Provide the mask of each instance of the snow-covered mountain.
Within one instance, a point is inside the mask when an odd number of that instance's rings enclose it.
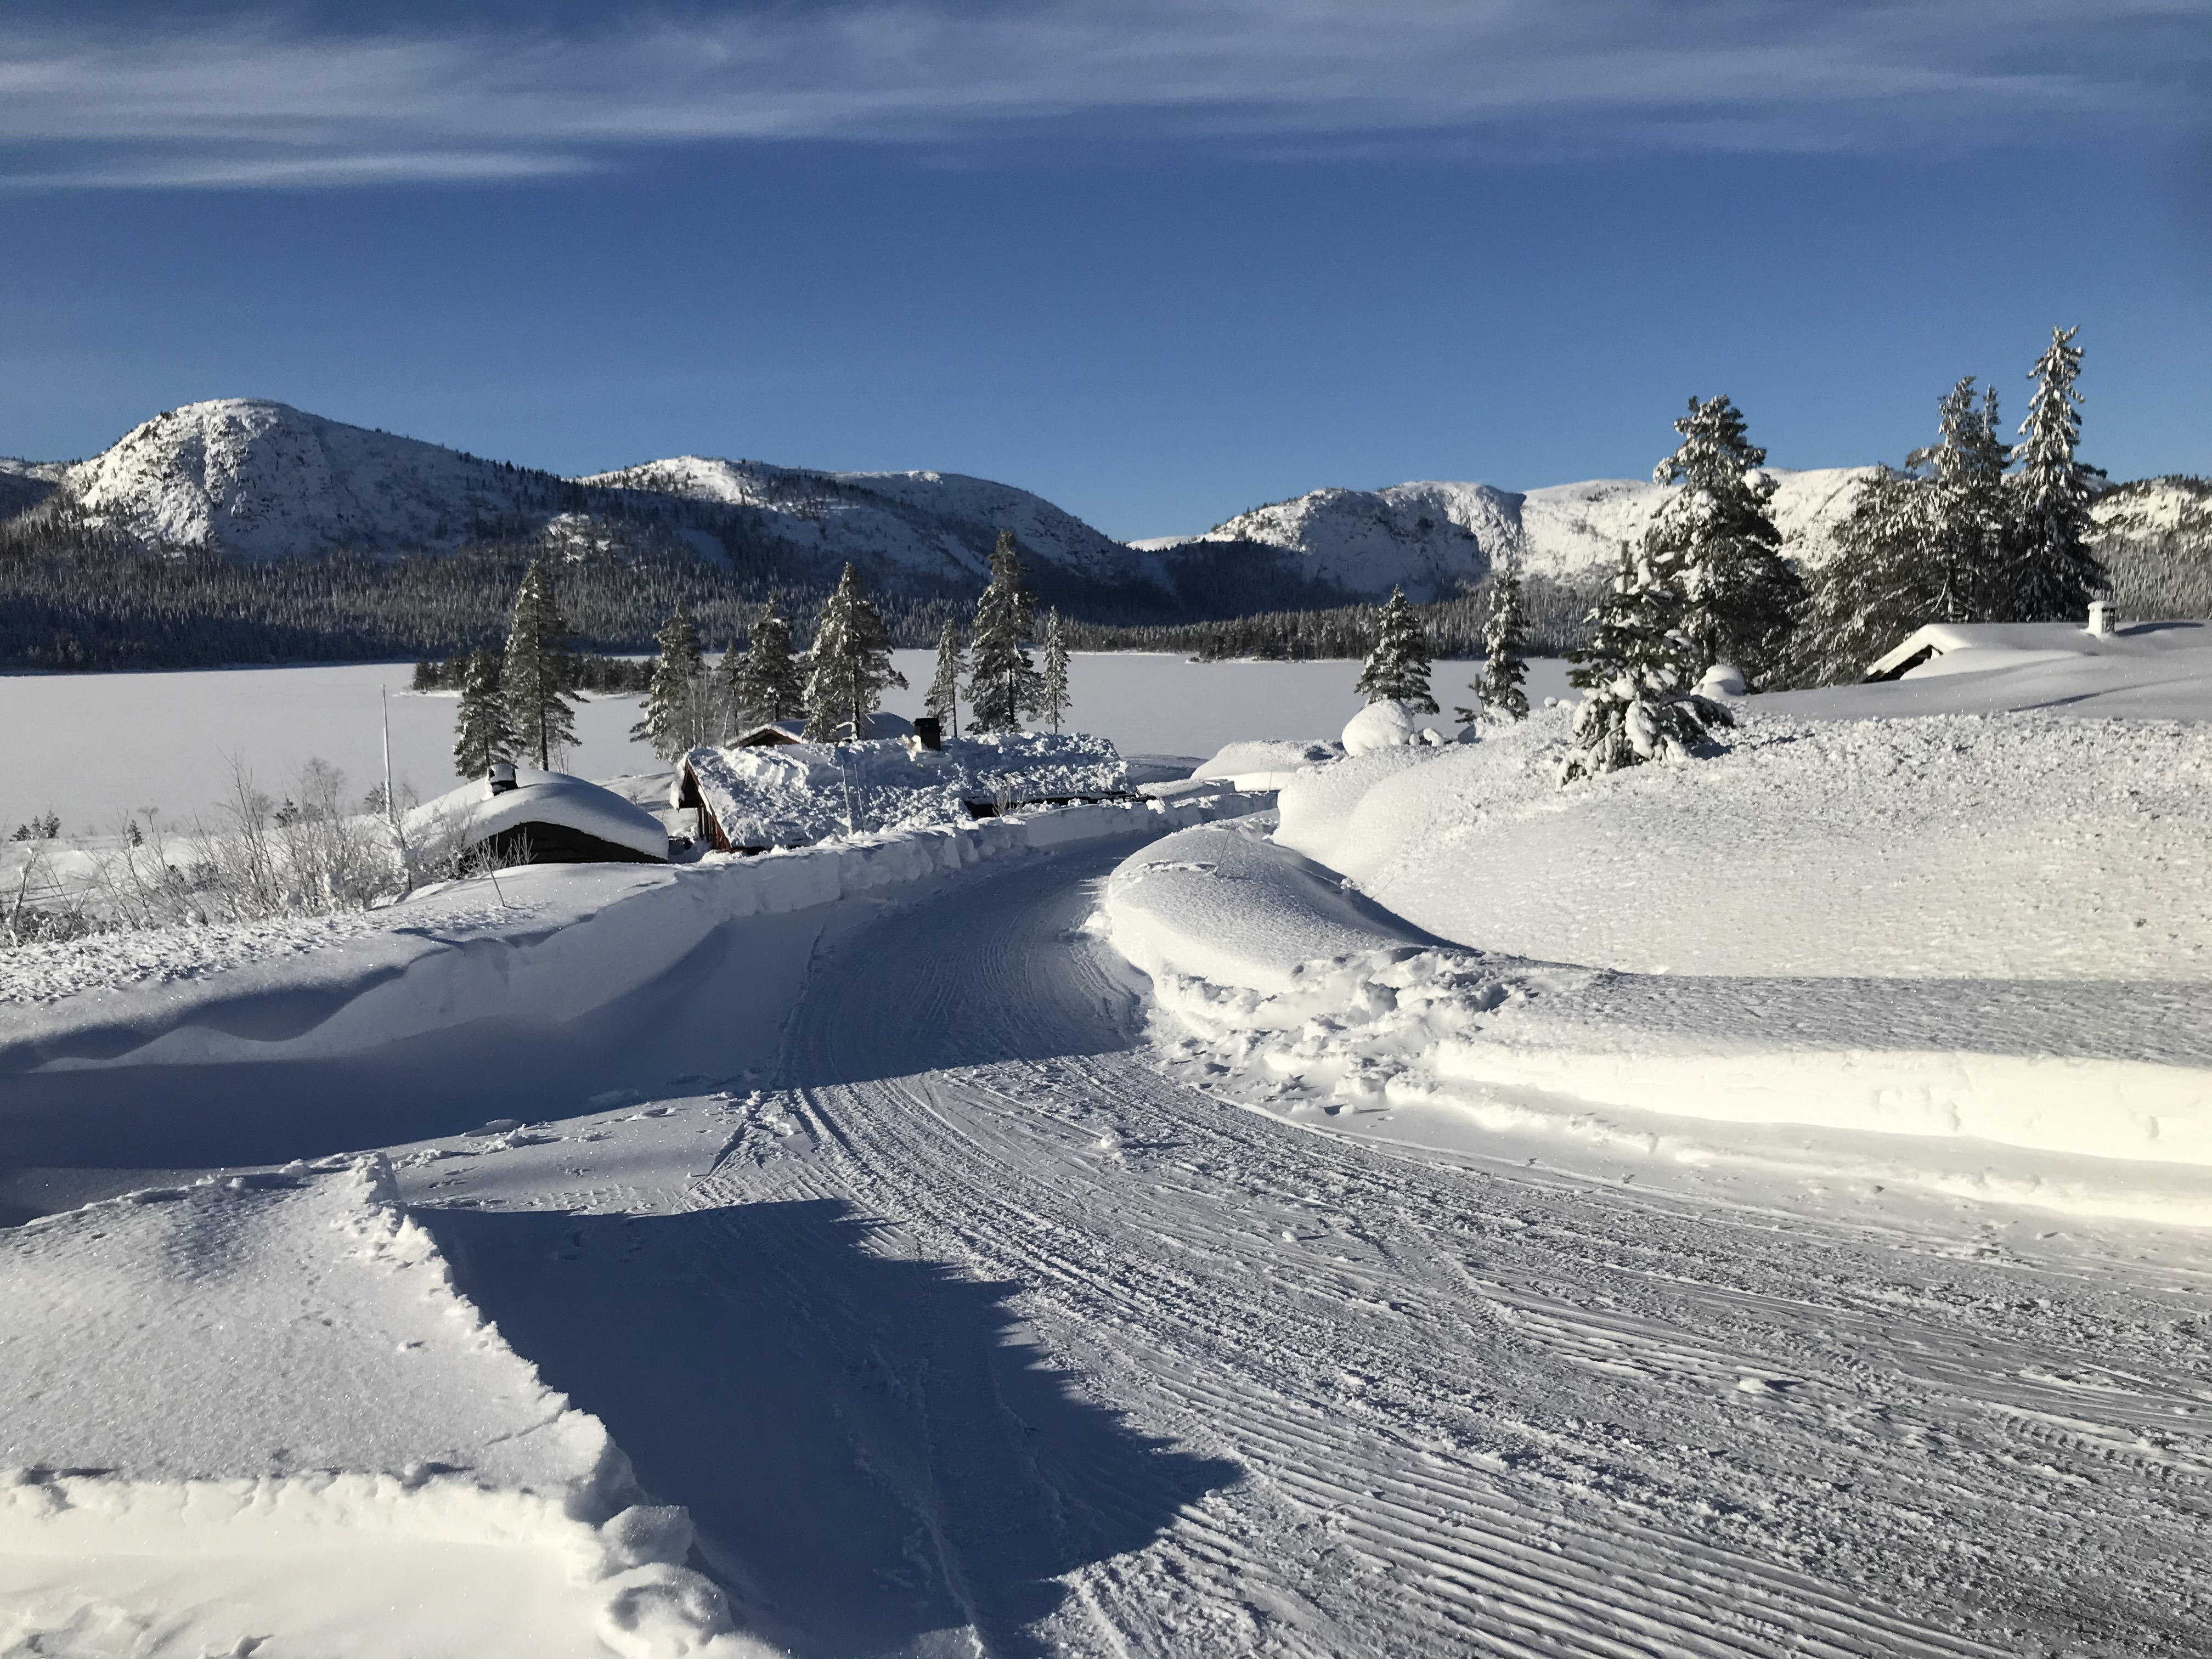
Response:
[[[101,455],[68,466],[13,462],[0,472],[0,511],[20,511],[58,482],[90,523],[166,549],[218,548],[231,557],[256,562],[345,549],[373,556],[447,550],[492,537],[540,536],[572,554],[616,545],[648,525],[719,562],[744,553],[808,577],[850,558],[877,575],[966,585],[980,580],[1000,530],[1013,530],[1030,559],[1085,581],[1111,586],[1133,580],[1138,562],[1128,549],[1036,495],[982,479],[947,473],[840,473],[689,456],[572,479],[477,457],[437,445],[346,424],[265,399],[219,399],[183,406],[141,424]]]
[[[562,505],[547,486],[558,481],[435,445],[337,422],[269,400],[227,398],[186,405],[145,421],[100,455],[67,468],[61,480],[91,522],[155,544],[181,548],[216,547],[233,557],[255,562],[347,548],[370,556],[452,548],[482,536],[485,525],[522,516],[550,517]]]
[[[966,475],[935,472],[835,472],[685,455],[586,477],[580,483],[749,509],[754,528],[799,553],[826,561],[849,558],[941,579],[965,581],[983,580],[998,531],[1012,530],[1027,557],[1109,586],[1129,580],[1136,566],[1129,549],[1031,492]]]
[[[13,458],[0,457],[0,517],[13,515],[37,504],[51,493],[67,468],[67,463],[32,462]]]
[[[1411,482],[1376,490],[1326,489],[1241,514],[1197,538],[1159,538],[1138,545],[1173,560],[1172,548],[1190,541],[1244,541],[1277,547],[1291,555],[1306,574],[1368,597],[1401,585],[1416,599],[1443,597],[1482,577],[1496,557],[1515,556],[1531,574],[1559,579],[1579,579],[1613,565],[1622,543],[1637,540],[1671,489],[1646,482],[1605,478],[1516,493],[1478,482]],[[1816,562],[1825,554],[1826,528],[1846,510],[1850,487],[1871,467],[1795,471],[1768,469],[1776,488],[1771,504],[1789,552]]]

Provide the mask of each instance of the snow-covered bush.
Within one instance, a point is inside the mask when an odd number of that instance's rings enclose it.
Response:
[[[1341,743],[1346,755],[1358,756],[1383,748],[1404,746],[1421,742],[1420,730],[1414,722],[1413,708],[1392,699],[1370,703],[1348,722],[1342,733]]]

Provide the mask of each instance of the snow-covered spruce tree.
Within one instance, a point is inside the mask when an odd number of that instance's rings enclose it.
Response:
[[[1522,720],[1529,712],[1523,684],[1526,675],[1526,625],[1520,572],[1516,564],[1507,563],[1494,569],[1481,636],[1483,663],[1469,689],[1477,692],[1477,708],[1455,709],[1455,717],[1466,723],[1482,716],[1505,721]]]
[[[1370,651],[1355,688],[1370,703],[1388,700],[1404,703],[1409,709],[1433,714],[1439,708],[1430,691],[1431,659],[1425,629],[1400,586],[1376,612]]]
[[[1037,708],[1042,682],[1023,643],[1033,626],[1035,599],[1026,583],[1013,534],[1002,530],[991,558],[991,578],[979,602],[972,633],[971,671],[968,696],[972,712],[971,729],[977,733],[1018,730],[1022,715]]]
[[[1571,746],[1560,768],[1560,784],[1655,760],[1679,760],[1709,738],[1709,727],[1733,726],[1734,717],[1725,707],[1692,690],[1692,674],[1702,675],[1701,649],[1685,637],[1675,624],[1684,605],[1677,592],[1655,570],[1650,553],[1637,554],[1624,547],[1621,565],[1610,589],[1589,616],[1594,632],[1587,645],[1570,653],[1570,682],[1584,692],[1574,720]]]
[[[805,712],[803,671],[792,647],[790,627],[772,597],[751,623],[747,650],[741,655],[726,653],[721,668],[735,723],[743,726],[801,719]]]
[[[682,601],[656,635],[659,652],[640,719],[629,733],[632,739],[647,739],[659,758],[673,761],[709,740],[711,694],[696,629]]]
[[[467,658],[456,718],[456,738],[453,754],[456,774],[465,779],[483,778],[494,760],[513,758],[518,744],[501,688],[501,658],[490,649],[478,649]]]
[[[2090,598],[2109,586],[2105,567],[2087,546],[2091,503],[2101,472],[2075,459],[2079,436],[2078,397],[2074,389],[2084,353],[2072,343],[2077,330],[2054,328],[2051,342],[2029,374],[2038,385],[2011,458],[2021,468],[2013,479],[2015,532],[2001,596],[2000,619],[2033,622],[2080,618]]]
[[[925,713],[939,720],[944,736],[958,736],[959,680],[965,668],[965,655],[957,624],[948,621],[941,630],[937,647],[933,678],[925,698]]]
[[[572,723],[577,701],[573,693],[574,665],[568,646],[569,629],[557,605],[541,560],[531,562],[518,593],[501,673],[501,688],[520,755],[548,770],[577,740]]]
[[[1778,670],[1802,593],[1801,579],[1779,553],[1780,537],[1766,504],[1773,486],[1763,472],[1766,452],[1748,441],[1743,416],[1724,395],[1702,402],[1692,397],[1686,415],[1673,422],[1681,440],[1675,451],[1653,471],[1654,482],[1680,486],[1655,515],[1644,535],[1644,549],[1655,570],[1680,592],[1680,609],[1675,626],[1694,649],[1692,684],[1717,660],[1733,664],[1755,689]]]
[[[1789,655],[1786,678],[1797,685],[1856,683],[1872,663],[1925,623],[1984,621],[2000,614],[2007,551],[2014,535],[1994,391],[1977,392],[1972,376],[1960,380],[1940,402],[1938,441],[1911,453],[1903,471],[1884,468],[1856,487],[1849,512],[1832,533],[1833,553],[1818,572]]]
[[[866,740],[870,734],[870,718],[878,708],[882,691],[890,686],[906,688],[908,682],[891,665],[890,635],[878,610],[864,592],[855,566],[848,562],[836,589],[823,607],[814,641],[808,655],[805,696],[807,738],[814,741]]]
[[[1809,599],[1791,641],[1784,678],[1792,685],[1856,684],[1873,663],[1939,613],[1945,593],[1944,572],[1924,554],[1930,540],[1926,482],[1909,472],[1884,466],[1854,487],[1848,512],[1831,532],[1832,553],[1814,575]]]
[[[1061,720],[1072,702],[1069,687],[1070,659],[1057,607],[1048,611],[1044,631],[1041,683],[1036,712],[1048,720],[1054,734],[1060,731]]]

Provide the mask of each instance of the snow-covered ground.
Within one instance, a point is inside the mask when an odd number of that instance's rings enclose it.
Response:
[[[1272,715],[1210,742],[1188,712],[1176,747],[1282,789],[1281,828],[1211,789],[680,869],[539,870],[425,894],[328,943],[273,939],[171,976],[122,965],[0,1007],[0,1331],[1,1464],[0,1653],[709,1653],[753,1640],[795,1655],[1399,1655],[2172,1656],[2203,1647],[2202,1516],[2212,1498],[2212,1045],[2204,1039],[2205,726],[1989,712],[2020,693],[1999,669],[1936,717],[1885,722],[1917,682],[1839,721],[1754,700],[1730,756],[1557,792],[1543,770],[1559,713],[1473,744],[1336,756],[1351,667],[1322,719]],[[1525,913],[1557,933],[1500,945],[1492,920]],[[2059,973],[2014,934],[2073,952]]]
[[[174,818],[204,811],[225,790],[230,755],[246,761],[264,791],[279,796],[306,761],[318,756],[341,768],[357,793],[383,776],[379,688],[388,687],[394,775],[426,800],[451,788],[454,696],[404,694],[411,665],[362,665],[77,676],[0,675],[0,729],[8,732],[6,766],[0,768],[0,836],[31,817],[55,811],[69,833],[111,830],[118,815],[151,805]],[[1146,653],[1078,653],[1072,661],[1073,727],[1108,737],[1127,757],[1159,753],[1202,757],[1238,739],[1332,735],[1358,708],[1356,662],[1200,664],[1178,656]],[[576,722],[580,742],[567,769],[595,779],[666,769],[628,732],[639,718],[636,696],[587,700]],[[911,689],[890,694],[885,707],[909,717],[920,712],[933,658],[923,650],[893,653]],[[1531,695],[1565,695],[1565,665],[1541,661],[1532,667]],[[1438,701],[1462,697],[1472,664],[1437,665]]]

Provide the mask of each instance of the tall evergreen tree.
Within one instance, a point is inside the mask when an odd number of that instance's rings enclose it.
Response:
[[[1595,627],[1588,645],[1570,653],[1570,682],[1584,693],[1575,716],[1571,746],[1560,769],[1560,784],[1655,760],[1677,760],[1709,738],[1709,728],[1735,723],[1727,708],[1689,689],[1702,671],[1701,651],[1676,626],[1684,605],[1679,593],[1655,568],[1650,553],[1635,554],[1624,545],[1620,567],[1609,591],[1589,618]]]
[[[2089,508],[2101,472],[2075,460],[2080,432],[2079,398],[2074,388],[2084,353],[2072,343],[2077,330],[2054,328],[2051,342],[2029,374],[2038,385],[2012,458],[2021,467],[2014,480],[2017,532],[2002,599],[2004,620],[2053,621],[2079,618],[2091,597],[2108,586],[2106,568],[2087,544],[2092,522]]]
[[[639,722],[630,730],[631,739],[648,739],[657,757],[672,762],[711,739],[711,694],[696,629],[685,606],[681,601],[657,635],[658,653]]]
[[[473,652],[466,660],[456,720],[456,737],[453,753],[456,773],[463,778],[483,778],[494,760],[513,758],[518,744],[501,685],[501,658],[489,648]]]
[[[959,679],[965,668],[964,654],[957,623],[948,621],[942,627],[937,646],[933,675],[925,699],[925,713],[939,720],[943,734],[957,738],[958,732]]]
[[[1455,717],[1470,723],[1480,714],[1504,720],[1519,720],[1528,714],[1528,702],[1522,684],[1526,676],[1525,612],[1523,609],[1522,580],[1517,565],[1508,562],[1494,570],[1482,631],[1483,663],[1469,689],[1477,692],[1478,708],[1457,708]]]
[[[1884,466],[1854,487],[1849,511],[1831,533],[1832,552],[1814,574],[1807,606],[1793,636],[1785,678],[1794,685],[1856,684],[1871,664],[1941,612],[1948,595],[1948,572],[1924,555],[1929,542],[1926,483],[1911,473]]]
[[[1054,607],[1048,614],[1044,634],[1042,675],[1036,712],[1049,720],[1053,732],[1059,733],[1062,717],[1072,702],[1069,687],[1070,659],[1058,610]]]
[[[1766,505],[1772,486],[1765,475],[1765,451],[1748,441],[1744,418],[1726,396],[1701,402],[1692,397],[1686,415],[1673,422],[1681,440],[1675,451],[1654,470],[1654,482],[1680,486],[1654,516],[1644,541],[1654,570],[1679,592],[1681,603],[1675,626],[1693,648],[1697,679],[1716,660],[1733,663],[1756,686],[1778,668],[1802,592],[1801,580],[1779,553],[1780,536]]]
[[[568,647],[569,628],[556,603],[541,560],[529,564],[517,597],[502,668],[501,688],[521,755],[533,757],[540,769],[549,769],[577,741],[572,721],[577,701],[573,693],[574,660]]]
[[[1987,388],[1977,400],[1974,377],[1963,377],[1939,404],[1939,441],[1908,455],[1906,465],[1921,481],[1916,521],[1918,530],[1917,558],[1930,591],[1932,607],[1922,623],[1990,620],[2001,609],[2010,527],[2010,507],[2004,477],[2007,453],[2000,437],[1996,388]]]
[[[1437,713],[1439,708],[1431,692],[1431,660],[1425,629],[1400,586],[1376,613],[1371,647],[1354,689],[1370,702],[1394,699],[1419,712]]]
[[[968,696],[972,712],[971,729],[979,733],[1018,730],[1022,715],[1037,709],[1042,684],[1024,643],[1034,623],[1035,598],[1027,585],[1013,533],[1002,530],[992,556],[990,580],[979,601],[972,635],[971,672]]]
[[[722,666],[725,683],[737,725],[748,726],[800,719],[806,713],[802,666],[793,650],[790,627],[772,597],[751,623],[747,651],[741,656],[726,655]]]
[[[864,592],[855,566],[848,562],[836,588],[823,605],[809,657],[805,696],[807,738],[818,741],[836,741],[848,731],[852,741],[866,740],[883,690],[890,685],[904,689],[908,682],[891,665],[890,635],[878,610]]]

